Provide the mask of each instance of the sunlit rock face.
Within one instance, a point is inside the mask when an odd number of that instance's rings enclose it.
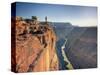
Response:
[[[49,71],[58,70],[59,68],[58,64],[59,64],[55,48],[56,41],[56,39],[57,41],[56,36],[53,30],[48,24],[42,25],[37,21],[35,19],[35,23],[34,24],[26,22],[25,20],[21,20],[23,19],[19,17],[16,17],[16,19],[12,20],[12,70],[16,72],[30,72],[45,71]]]

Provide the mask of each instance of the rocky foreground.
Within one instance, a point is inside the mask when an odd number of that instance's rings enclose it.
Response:
[[[52,28],[52,27],[49,26],[47,22],[43,25],[38,22],[37,19],[32,20],[27,22],[28,21],[23,20],[19,17],[16,17],[16,19],[12,19],[12,51],[11,49],[12,53],[12,71],[17,72],[32,72],[43,71],[47,71],[58,70],[59,68],[58,60],[55,48],[56,38],[55,34]]]

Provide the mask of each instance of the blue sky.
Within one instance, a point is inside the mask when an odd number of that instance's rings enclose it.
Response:
[[[31,3],[22,3],[18,2],[17,4],[16,2],[16,16],[20,16],[26,18],[31,18],[31,16],[36,16],[38,17],[40,21],[44,21],[45,16],[49,17],[48,18],[48,21],[55,22],[70,22],[74,25],[83,26],[96,26],[97,24],[97,8],[95,7],[83,6],[79,6],[63,5],[59,5],[55,4],[57,5],[51,4],[47,4]]]

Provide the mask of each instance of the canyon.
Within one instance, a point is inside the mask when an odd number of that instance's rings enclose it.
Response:
[[[56,52],[56,47],[55,49],[56,45],[55,46],[57,39],[57,38],[54,32],[52,27],[50,27],[50,26],[47,22],[47,20],[44,24],[44,25],[39,22],[36,17],[33,16],[32,19],[28,20],[22,20],[22,18],[20,17],[12,18],[12,23],[11,28],[12,32],[11,37],[12,35],[12,44],[11,49],[12,47],[11,54],[12,52],[11,57],[12,57],[11,62],[12,71],[17,72],[34,72],[45,71],[49,71],[58,70],[59,68],[59,63]]]

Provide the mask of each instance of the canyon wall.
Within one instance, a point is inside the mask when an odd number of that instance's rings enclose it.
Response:
[[[42,25],[37,21],[36,20],[33,24],[32,22],[31,24],[23,20],[22,21],[20,17],[16,17],[16,19],[12,19],[12,36],[11,34],[12,38],[12,47],[11,54],[12,52],[11,56],[12,55],[11,61],[12,59],[11,63],[12,67],[12,71],[17,72],[32,72],[45,71],[49,71],[58,70],[59,68],[59,64],[56,52],[56,36],[54,32],[52,27],[46,23],[44,24],[46,25]]]

